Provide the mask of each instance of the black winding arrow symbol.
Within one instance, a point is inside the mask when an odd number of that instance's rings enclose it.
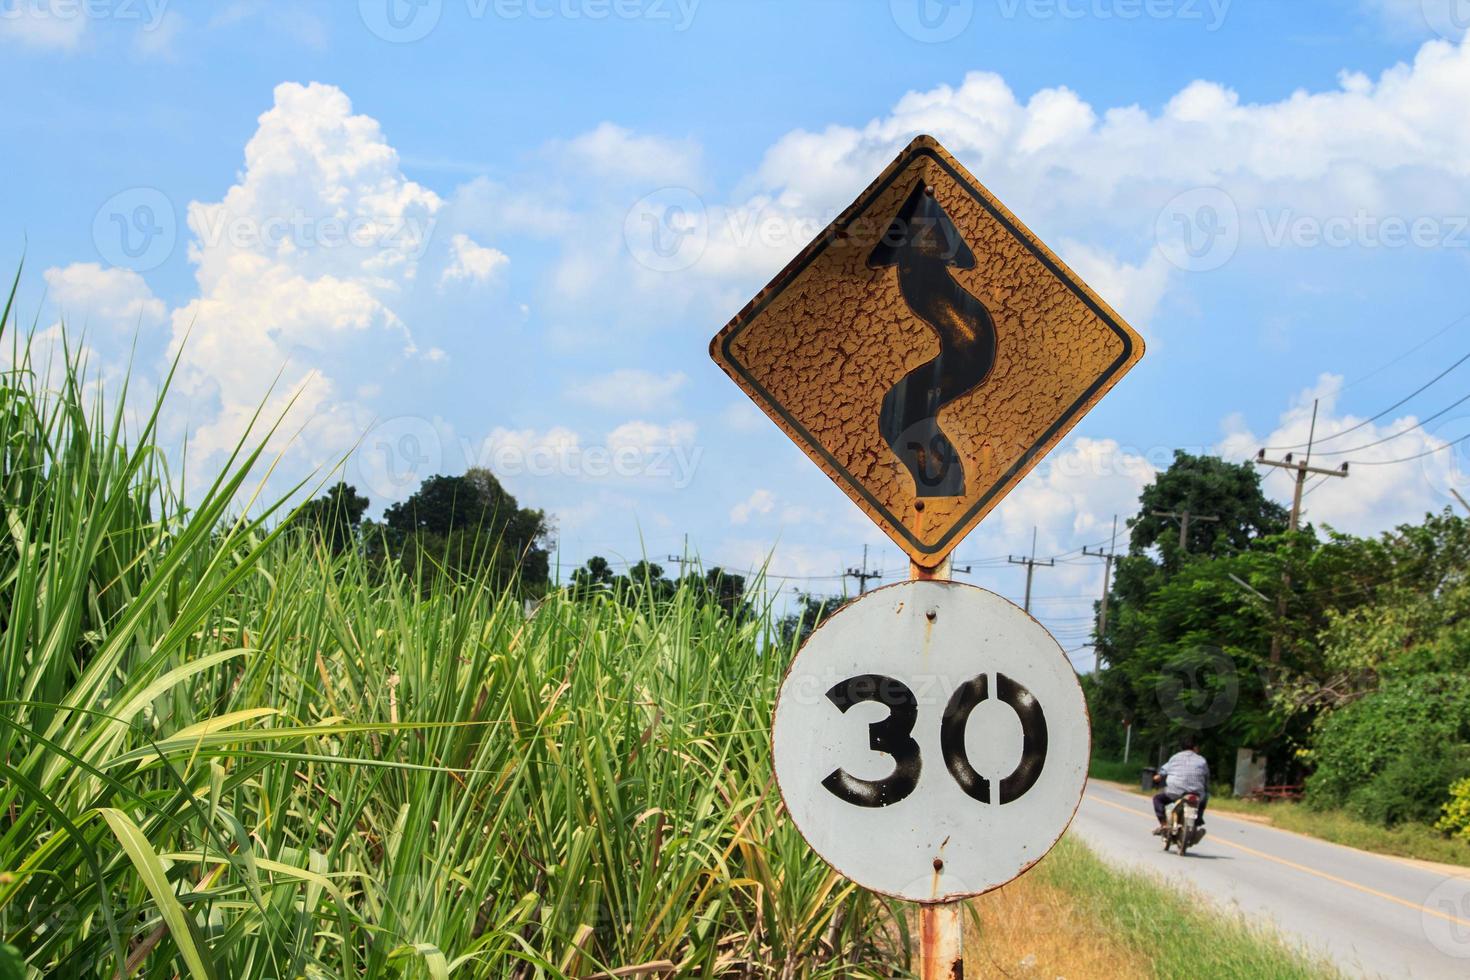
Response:
[[[903,377],[884,397],[878,422],[881,435],[913,476],[918,497],[952,497],[965,495],[964,466],[955,448],[938,423],[939,410],[986,382],[994,366],[997,340],[994,322],[985,305],[956,282],[949,269],[975,269],[976,258],[930,188],[922,180],[915,188],[866,262],[870,270],[897,267],[900,292],[908,307],[934,331],[940,342],[941,354]]]

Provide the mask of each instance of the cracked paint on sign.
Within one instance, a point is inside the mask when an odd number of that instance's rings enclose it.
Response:
[[[934,568],[1144,355],[1142,339],[931,137],[918,137],[837,221],[813,242],[712,341],[711,355],[748,395],[919,565]],[[963,478],[945,482],[958,494],[944,497],[919,485],[913,460],[898,457],[893,436],[880,423],[885,401],[896,385],[942,355],[940,335],[901,292],[899,264],[869,261],[887,244],[918,187],[925,189],[962,239],[953,244],[974,256],[945,266],[956,287],[982,305],[994,327],[994,356],[982,383],[936,408],[937,428],[963,467]]]

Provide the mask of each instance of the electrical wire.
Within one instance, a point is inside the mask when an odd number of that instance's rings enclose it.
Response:
[[[1346,429],[1315,441],[1315,445],[1329,442],[1371,424],[1388,415],[1442,379],[1470,359],[1470,353],[1467,353],[1434,378],[1392,405],[1373,416]],[[1269,451],[1294,450],[1304,448],[1314,443],[1303,443],[1294,445],[1264,447]],[[1468,312],[1449,326],[1453,326],[1470,317]],[[1333,455],[1327,452],[1323,455]]]
[[[1420,429],[1470,400],[1470,393],[1441,410],[1431,415],[1416,424],[1391,435],[1353,449],[1329,451],[1312,450],[1315,454],[1323,456],[1340,456],[1355,453],[1378,446]]]

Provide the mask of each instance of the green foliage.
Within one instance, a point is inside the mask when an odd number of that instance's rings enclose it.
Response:
[[[74,365],[59,391],[44,391],[24,346],[0,379],[0,494],[7,530],[0,542],[0,944],[17,949],[31,975],[172,977],[580,976],[652,963],[680,976],[888,976],[905,961],[905,920],[823,866],[783,814],[770,777],[768,722],[783,660],[762,654],[774,628],[680,589],[668,602],[575,601],[554,595],[529,620],[489,563],[424,593],[407,573],[354,549],[303,546],[272,507],[242,518],[233,509],[259,453],[241,446],[215,480],[184,507],[173,494],[147,418],[137,445],[126,442],[121,408],[109,419],[87,409],[84,380]],[[499,520],[511,512],[505,499],[480,511]]]
[[[369,499],[358,494],[356,488],[339,481],[327,493],[304,504],[297,512],[293,520],[300,527],[316,534],[334,555],[342,553],[355,545],[364,514],[370,504]]]
[[[626,575],[616,575],[605,558],[595,555],[582,567],[574,571],[567,592],[570,597],[582,601],[601,596],[632,607],[648,604],[666,604],[682,593],[698,604],[713,606],[736,618],[749,619],[755,614],[746,599],[746,577],[715,567],[703,573],[693,570],[678,579],[667,578],[663,566],[643,560],[631,566]]]
[[[1449,800],[1443,804],[1441,817],[1436,824],[1436,828],[1466,841],[1470,843],[1470,777],[1453,783],[1449,789]]]
[[[1247,550],[1257,540],[1286,530],[1288,515],[1284,508],[1265,497],[1261,490],[1259,473],[1250,464],[1234,464],[1212,456],[1198,456],[1176,450],[1174,462],[1141,493],[1139,514],[1128,522],[1131,529],[1130,551],[1136,555],[1157,548],[1162,568],[1175,571],[1191,558],[1224,556]],[[1194,517],[1189,526],[1187,553],[1180,550],[1178,519],[1160,515],[1165,513],[1180,514],[1188,512]]]
[[[426,588],[442,581],[465,582],[484,576],[503,588],[514,583],[534,594],[543,594],[549,581],[550,563],[546,544],[552,530],[543,511],[523,508],[488,469],[472,468],[462,476],[430,476],[410,498],[386,509],[383,524],[369,527],[370,553],[398,559],[410,577]]]
[[[794,650],[800,647],[815,629],[853,600],[849,598],[824,597],[803,593],[798,596],[798,608],[781,619],[779,623],[780,638],[783,647]]]
[[[1163,978],[1226,977],[1259,980],[1323,980],[1341,975],[1328,963],[1311,960],[1281,940],[1279,936],[1250,922],[1242,915],[1221,912],[1213,903],[1170,886],[1149,873],[1121,871],[1099,858],[1075,837],[1067,836],[1034,870],[1043,882],[1067,893],[1079,913],[1103,924],[1111,939],[1141,954],[1151,963],[1153,976]]]
[[[1466,750],[1470,737],[1470,678],[1455,674],[1429,674],[1404,677],[1388,682],[1376,692],[1326,715],[1319,724],[1313,755],[1317,768],[1308,781],[1308,800],[1315,806],[1341,806],[1362,817],[1388,826],[1408,821],[1431,823],[1439,816],[1451,782],[1470,773]]]

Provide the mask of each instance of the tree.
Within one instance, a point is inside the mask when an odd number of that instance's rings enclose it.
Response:
[[[500,587],[515,582],[532,592],[544,591],[549,579],[549,556],[546,545],[552,531],[545,514],[540,510],[524,509],[487,469],[473,468],[461,477],[438,475],[427,478],[410,498],[386,509],[379,531],[385,549],[428,586],[441,577],[464,581],[485,577]]]
[[[1285,508],[1264,496],[1259,472],[1249,464],[1234,464],[1214,456],[1197,456],[1177,450],[1172,465],[1141,493],[1139,514],[1130,520],[1130,553],[1137,555],[1156,548],[1160,556],[1160,566],[1170,572],[1178,569],[1188,557],[1219,556],[1243,552],[1255,541],[1287,530],[1289,515]],[[1182,514],[1187,512],[1196,517],[1215,517],[1215,521],[1193,520],[1189,526],[1185,553],[1179,548],[1179,526],[1175,519],[1158,515],[1162,513]]]
[[[682,593],[688,595],[696,604],[717,606],[728,615],[743,619],[752,615],[745,593],[746,578],[715,567],[704,573],[692,571],[678,579],[667,578],[663,566],[643,560],[631,566],[626,575],[615,576],[606,558],[594,556],[581,568],[574,571],[568,593],[572,598],[581,599],[604,596],[629,606],[670,603]]]
[[[369,499],[358,494],[355,487],[339,481],[322,496],[304,503],[293,518],[297,526],[315,531],[333,554],[341,554],[355,544],[364,514],[370,504]]]
[[[848,597],[829,597],[800,593],[798,597],[798,608],[781,619],[778,624],[778,632],[782,646],[793,651],[807,640],[812,633],[834,614],[853,600]]]

